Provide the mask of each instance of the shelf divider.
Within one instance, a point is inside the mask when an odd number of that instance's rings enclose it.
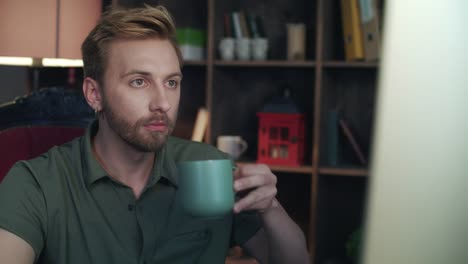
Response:
[[[365,177],[369,176],[369,172],[368,169],[364,168],[356,168],[348,167],[350,168],[342,167],[320,167],[319,170],[319,174],[328,175],[349,176],[361,177]]]
[[[215,60],[214,64],[215,66],[230,67],[280,67],[303,68],[310,68],[315,67],[315,61],[298,61],[276,60],[254,61],[231,61]]]
[[[323,61],[323,67],[326,68],[349,68],[347,69],[354,68],[366,68],[377,69],[379,64],[379,62],[375,62],[355,61],[339,61],[334,60],[330,61]]]

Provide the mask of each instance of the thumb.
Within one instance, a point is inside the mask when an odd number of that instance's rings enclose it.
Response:
[[[233,172],[234,180],[238,179],[242,177],[241,169],[241,165],[234,165],[233,168]]]

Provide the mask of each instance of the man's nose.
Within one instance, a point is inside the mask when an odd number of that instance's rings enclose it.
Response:
[[[166,92],[163,86],[161,85],[156,85],[153,90],[152,88],[149,97],[150,95],[150,102],[149,107],[151,112],[158,111],[167,112],[170,108],[171,106]]]

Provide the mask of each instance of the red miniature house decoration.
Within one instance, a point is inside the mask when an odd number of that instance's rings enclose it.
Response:
[[[281,104],[271,105],[266,106],[262,112],[256,113],[259,118],[258,143],[258,155],[257,162],[274,165],[297,166],[302,165],[304,156],[304,115],[298,112],[296,107],[290,104],[286,106]]]

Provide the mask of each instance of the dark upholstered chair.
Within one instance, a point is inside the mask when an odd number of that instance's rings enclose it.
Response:
[[[10,102],[0,105],[0,182],[16,161],[31,159],[45,152],[51,147],[65,143],[79,136],[83,135],[85,130],[88,125],[94,118],[94,114],[92,109],[88,105],[82,96],[81,91],[64,89],[59,87],[53,87],[34,92],[27,96],[22,97]]]

